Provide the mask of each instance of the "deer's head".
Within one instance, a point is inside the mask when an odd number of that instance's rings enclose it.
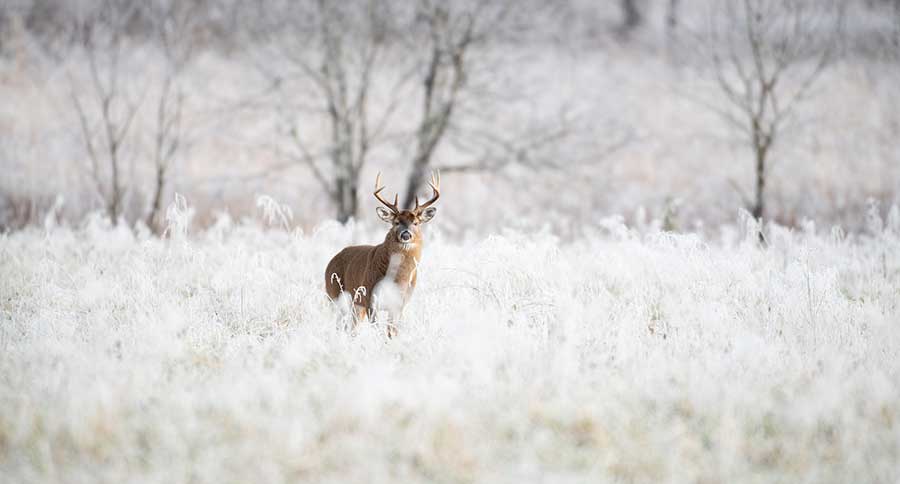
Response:
[[[405,249],[418,245],[421,240],[421,226],[433,219],[436,213],[436,208],[432,206],[438,199],[440,195],[439,188],[439,178],[432,174],[429,184],[433,191],[433,197],[421,205],[417,196],[415,200],[416,206],[410,210],[401,210],[397,207],[399,195],[395,195],[394,203],[390,203],[381,197],[380,193],[384,188],[380,183],[380,172],[377,177],[374,195],[386,208],[377,206],[376,211],[379,217],[392,226],[385,239],[386,242],[395,242],[399,244]]]

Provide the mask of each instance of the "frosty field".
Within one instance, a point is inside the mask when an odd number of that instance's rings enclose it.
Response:
[[[161,240],[91,222],[78,229],[30,229],[0,237],[0,481],[7,483],[452,482],[895,483],[900,472],[900,223],[870,222],[870,231],[860,235],[772,228],[768,248],[760,248],[738,228],[713,240],[654,232],[638,233],[615,223],[575,240],[512,232],[460,241],[429,232],[416,290],[398,339],[389,341],[369,327],[354,337],[337,329],[339,312],[323,295],[323,270],[329,257],[347,243],[378,241],[382,230],[324,225],[309,234],[222,222],[190,237]]]

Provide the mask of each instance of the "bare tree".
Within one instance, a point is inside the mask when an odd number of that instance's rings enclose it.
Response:
[[[679,20],[679,14],[680,0],[668,0],[665,18],[665,21],[667,37],[672,38],[675,34],[678,28]]]
[[[638,0],[621,0],[621,6],[623,17],[621,28],[621,34],[626,35],[641,25],[643,21],[643,16],[638,5]]]
[[[138,2],[131,0],[100,0],[89,7],[75,23],[76,52],[83,56],[88,74],[86,83],[73,72],[69,71],[70,95],[88,160],[88,175],[111,221],[118,225],[131,212],[156,233],[161,233],[161,211],[173,163],[184,149],[186,133],[183,114],[184,94],[181,78],[194,53],[194,30],[202,3],[165,0]],[[152,172],[150,192],[147,200],[141,200],[145,208],[125,207],[130,195],[141,192],[137,188],[138,174]],[[132,59],[137,51],[144,59],[148,48],[163,57],[159,64],[139,65]],[[153,119],[144,125],[151,138],[149,151],[142,151],[141,137],[136,127],[144,117]],[[157,78],[155,67],[162,67]],[[141,68],[142,76],[133,76]]]
[[[900,49],[900,0],[894,0],[893,5],[893,16],[894,22],[893,41],[895,49]]]
[[[387,54],[388,30],[391,12],[386,5],[374,0],[362,0],[358,2],[332,2],[317,0],[310,3],[301,2],[269,3],[263,31],[256,31],[256,40],[269,47],[267,54],[274,50],[276,62],[271,62],[266,58],[256,64],[259,70],[269,77],[280,96],[278,103],[293,148],[284,155],[308,168],[336,207],[338,221],[345,222],[357,214],[360,175],[374,145],[383,140],[388,121],[400,101],[400,93],[394,89],[388,102],[380,105],[375,113],[371,98],[376,78],[376,72]],[[298,114],[301,119],[322,119],[327,127],[327,137],[298,128]]]
[[[444,2],[433,0],[419,0],[415,21],[422,29],[416,31],[414,44],[420,57],[415,81],[420,97],[420,116],[415,132],[415,148],[405,192],[404,206],[412,206],[431,169],[436,168],[445,173],[497,170],[511,163],[526,165],[544,165],[548,160],[538,160],[536,153],[549,144],[561,141],[573,131],[563,105],[559,118],[547,119],[537,125],[512,130],[497,125],[495,120],[484,121],[480,119],[489,109],[514,103],[524,97],[501,73],[509,61],[508,56],[490,56],[499,46],[506,47],[522,40],[518,33],[534,26],[520,16],[523,8],[522,3],[503,0],[470,2]],[[440,144],[449,142],[461,152],[469,152],[470,160],[455,164],[435,163],[435,153]]]
[[[128,23],[135,12],[135,4],[126,0],[102,0],[82,18],[76,21],[75,32],[80,52],[84,55],[89,73],[86,92],[82,92],[82,84],[70,73],[70,97],[78,118],[81,134],[89,161],[89,175],[112,223],[117,225],[123,213],[126,186],[123,172],[125,168],[124,150],[141,103],[141,97],[133,95],[133,90],[123,84],[121,77],[125,68],[122,63],[127,41],[126,34]]]
[[[479,15],[479,7],[472,11],[451,12],[444,2],[423,0],[419,5],[417,20],[425,24],[426,28],[427,56],[420,80],[422,92],[421,118],[416,133],[416,149],[412,161],[411,173],[408,179],[403,206],[410,206],[427,171],[436,148],[445,134],[456,107],[458,96],[466,81],[466,56],[471,46],[484,38],[475,28]]]
[[[745,199],[753,216],[760,221],[766,216],[766,188],[772,151],[799,104],[807,98],[811,89],[836,56],[837,37],[841,16],[840,10],[834,3],[810,0],[728,0],[716,3],[717,8],[712,12],[709,34],[705,39],[705,46],[712,63],[712,76],[724,102],[700,100],[747,141],[752,151],[755,177],[755,192],[752,200]]]
[[[359,176],[375,149],[390,148],[409,154],[409,171],[403,203],[409,207],[431,169],[444,166],[449,172],[495,169],[507,162],[523,160],[542,143],[550,143],[563,130],[545,129],[536,137],[532,129],[507,132],[479,121],[479,115],[501,99],[518,99],[509,85],[493,86],[500,78],[493,44],[510,40],[507,35],[517,27],[516,16],[521,4],[505,0],[445,2],[421,0],[415,3],[360,0],[336,3],[322,1],[278,3],[274,0],[262,14],[270,16],[265,28],[253,40],[268,48],[256,64],[282,96],[276,101],[292,148],[280,153],[310,170],[337,209],[337,219],[344,222],[357,214]],[[449,166],[434,161],[440,145],[465,138],[468,149],[481,148],[471,162]],[[412,121],[393,116],[401,109],[419,113]],[[317,126],[327,125],[326,136],[310,130]]]
[[[881,193],[872,197],[882,199],[884,206],[888,206],[900,197],[898,180],[900,180],[900,119],[900,92],[897,88],[900,84],[900,0],[885,0],[879,4],[871,5],[878,15],[883,15],[892,21],[883,27],[876,33],[876,49],[874,58],[879,62],[866,63],[866,68],[870,73],[869,80],[873,89],[884,76],[893,79],[893,83],[886,83],[888,95],[881,95],[883,121],[880,124],[877,134],[880,155],[884,162]]]
[[[148,4],[149,16],[152,23],[152,40],[159,46],[164,58],[163,70],[159,89],[155,98],[155,110],[153,136],[153,184],[150,197],[150,206],[145,217],[145,224],[157,233],[161,233],[163,228],[161,222],[162,201],[167,188],[169,175],[176,157],[183,151],[185,143],[185,129],[183,121],[183,106],[185,96],[181,81],[184,72],[194,53],[194,37],[195,19],[199,17],[196,10],[200,4],[193,2],[180,2],[176,0],[159,0]]]

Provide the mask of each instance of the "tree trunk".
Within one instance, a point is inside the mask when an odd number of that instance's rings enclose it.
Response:
[[[680,0],[669,0],[666,15],[666,26],[667,34],[670,38],[674,36],[678,26],[678,9]]]
[[[755,202],[752,210],[752,214],[756,220],[760,220],[763,218],[765,210],[765,197],[764,195],[766,179],[765,162],[765,153],[762,151],[757,151],[756,156],[756,168],[755,172],[756,180],[756,185]]]
[[[349,177],[340,177],[336,182],[335,200],[337,208],[337,220],[341,223],[345,223],[356,216],[358,208],[358,189],[356,181]]]
[[[159,215],[161,210],[162,198],[165,186],[165,170],[162,164],[158,164],[157,167],[155,184],[153,197],[149,214],[148,214],[145,222],[147,226],[152,231],[157,234],[161,233],[161,227],[159,221]]]
[[[623,31],[628,32],[639,26],[642,22],[642,16],[637,4],[637,0],[622,0],[621,4],[624,16],[623,27]]]
[[[757,148],[756,153],[756,168],[755,172],[756,180],[756,185],[755,202],[752,210],[752,214],[759,226],[758,237],[760,244],[765,244],[765,239],[763,231],[763,226],[765,211],[765,203],[766,167],[766,162],[767,150],[762,148]]]
[[[404,207],[408,208],[412,208],[418,190],[421,186],[425,176],[426,169],[430,161],[430,156],[428,157],[420,155],[415,158],[412,170],[408,178],[404,199]]]
[[[111,159],[110,190],[110,197],[107,203],[107,213],[113,226],[118,226],[119,210],[118,170],[115,158],[115,153],[112,149],[110,155]]]
[[[116,173],[113,178],[111,190],[111,198],[108,205],[108,214],[111,220],[112,226],[118,226],[120,215],[121,217],[121,195],[120,188],[118,184],[118,176]],[[117,171],[114,163],[114,174]]]
[[[408,181],[403,203],[403,207],[413,207],[415,197],[425,178],[426,171],[431,165],[433,153],[444,135],[454,110],[454,101],[450,100],[441,109],[437,115],[430,114],[433,110],[427,107],[424,113],[422,126],[419,133],[419,139],[416,154],[413,160],[413,166]]]
[[[894,0],[893,9],[894,19],[893,46],[894,49],[900,49],[900,0]]]

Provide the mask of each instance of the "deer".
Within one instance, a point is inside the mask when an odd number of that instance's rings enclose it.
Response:
[[[398,335],[398,325],[404,309],[416,286],[418,265],[422,254],[423,244],[421,227],[434,218],[437,208],[433,206],[440,196],[440,177],[433,173],[429,185],[433,192],[431,199],[421,204],[415,196],[415,207],[410,210],[398,209],[399,194],[395,194],[394,202],[390,203],[382,197],[381,174],[376,175],[374,197],[385,207],[377,206],[376,212],[380,219],[392,225],[381,244],[350,246],[343,249],[330,260],[325,271],[325,286],[328,297],[335,302],[344,292],[351,297],[353,308],[353,333],[358,324],[368,318],[374,321],[377,308],[388,309],[389,316],[386,326],[388,339]]]

